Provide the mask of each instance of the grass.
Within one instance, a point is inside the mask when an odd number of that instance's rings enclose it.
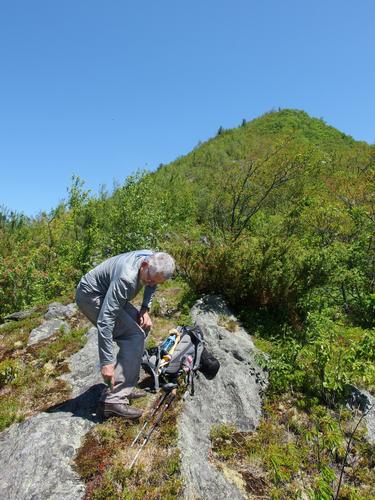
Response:
[[[337,414],[317,404],[306,411],[304,404],[299,405],[297,399],[289,394],[277,400],[266,400],[264,417],[257,430],[252,433],[242,433],[237,431],[235,427],[226,425],[217,426],[211,429],[212,460],[219,469],[232,470],[241,476],[245,488],[250,498],[255,494],[274,499],[313,498],[319,499],[332,498],[336,491],[338,479],[345,453],[348,438],[353,429],[353,417],[346,409]],[[344,485],[340,490],[339,499],[369,499],[375,497],[375,447],[365,441],[363,430],[356,434],[344,471]]]
[[[68,370],[67,359],[75,352],[82,348],[86,341],[85,334],[87,330],[87,323],[79,313],[71,322],[72,330],[67,333],[59,332],[52,337],[31,346],[27,346],[27,340],[31,330],[43,322],[43,318],[36,316],[17,322],[12,322],[5,324],[1,331],[0,357],[0,431],[12,424],[63,401],[69,397],[70,389],[66,383],[59,379],[59,376]],[[34,313],[40,315],[41,311],[45,311],[45,306]]]
[[[150,441],[141,453],[135,466],[131,469],[129,467],[137,451],[137,447],[131,448],[131,443],[143,424],[143,420],[136,424],[128,423],[119,418],[112,418],[96,426],[87,434],[75,460],[77,470],[81,477],[87,482],[86,499],[102,500],[107,499],[145,499],[154,500],[163,498],[174,499],[181,495],[182,483],[180,475],[180,459],[177,443],[176,421],[180,406],[180,402],[176,400],[165,414],[161,424],[154,433]],[[148,409],[153,404],[156,396],[148,396]]]
[[[42,323],[43,319],[39,316],[35,317],[27,318],[21,321],[14,321],[7,323],[5,323],[0,331],[0,362],[15,355],[26,347],[28,338],[31,331]]]

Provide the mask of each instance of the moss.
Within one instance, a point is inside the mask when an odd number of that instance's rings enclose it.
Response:
[[[170,408],[165,412],[163,418],[162,423],[159,427],[155,439],[158,445],[167,448],[172,447],[177,445],[178,434],[177,431],[177,416],[180,410],[176,400],[172,404]]]
[[[232,318],[231,318],[226,315],[220,314],[218,320],[218,324],[226,329],[231,332],[235,332],[239,327],[239,325],[237,321]]]
[[[97,439],[95,435],[90,433],[85,438],[84,442],[79,451],[75,459],[75,464],[80,475],[83,479],[87,480],[98,474],[102,470],[105,468],[110,456],[110,448],[106,448],[102,446],[101,442]]]
[[[132,448],[131,443],[143,424],[128,424],[120,419],[111,419],[93,428],[87,436],[77,456],[76,463],[78,472],[87,482],[86,499],[105,499],[109,498],[139,500],[146,498],[153,500],[162,498],[175,499],[180,495],[182,488],[182,482],[180,476],[180,456],[176,444],[177,435],[176,428],[176,419],[179,408],[177,404],[167,411],[160,426],[154,433],[150,441],[142,452],[135,466],[131,470],[129,467],[138,448]]]
[[[63,373],[67,371],[66,359],[83,346],[86,340],[85,336],[86,328],[81,328],[62,335],[57,335],[38,344],[12,353],[12,357],[5,358],[0,364],[0,395],[1,399],[0,410],[0,428],[2,429],[31,415],[38,411],[45,411],[50,407],[62,402],[69,397],[70,389],[66,383],[58,378]],[[22,328],[30,327],[30,321],[23,324]],[[13,333],[17,331],[12,329]]]
[[[31,331],[42,323],[42,318],[36,317],[32,317],[21,321],[13,322],[4,324],[0,332],[0,361],[16,354],[26,346],[29,335]]]
[[[231,425],[225,424],[213,426],[210,432],[210,436],[212,444],[212,448],[215,453],[219,459],[225,461],[233,458],[243,453],[245,451],[242,447],[243,443],[242,437],[240,443],[235,436],[237,432],[235,427]]]
[[[42,347],[37,347],[35,350],[39,359],[46,362],[49,361],[60,361],[66,358],[83,347],[86,341],[86,336],[87,328],[84,327],[77,330],[73,330],[67,333],[61,333],[56,337],[52,343],[48,343]]]

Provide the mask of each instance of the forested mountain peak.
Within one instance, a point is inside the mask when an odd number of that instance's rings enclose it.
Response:
[[[218,165],[229,164],[234,162],[251,160],[272,154],[277,149],[293,152],[297,149],[327,155],[327,161],[340,157],[342,163],[355,162],[366,162],[369,156],[375,157],[375,148],[363,141],[356,141],[350,136],[325,123],[323,119],[310,117],[304,110],[283,109],[278,111],[270,111],[255,119],[248,122],[244,119],[239,127],[231,129],[218,128],[216,136],[198,144],[191,152],[166,165],[160,165],[158,172],[162,171],[174,175],[179,172],[195,178],[197,169],[205,169],[211,166],[215,169]]]

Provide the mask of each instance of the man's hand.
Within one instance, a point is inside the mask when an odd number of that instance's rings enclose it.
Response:
[[[110,365],[105,365],[101,367],[101,374],[104,380],[104,381],[109,387],[111,390],[114,386],[115,382],[115,365],[113,364],[108,364]]]
[[[139,315],[139,325],[140,325],[142,329],[147,330],[151,329],[152,325],[152,322],[149,314],[147,309],[142,308]]]

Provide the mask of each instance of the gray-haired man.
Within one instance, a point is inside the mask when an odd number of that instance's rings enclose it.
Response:
[[[171,277],[175,268],[174,260],[168,253],[140,250],[126,253],[107,259],[84,276],[77,287],[76,301],[79,308],[91,322],[97,326],[101,373],[109,388],[103,391],[101,398],[101,408],[105,417],[117,415],[127,418],[139,418],[142,414],[142,410],[130,407],[129,400],[138,394],[132,392],[138,380],[145,338],[152,325],[149,310],[156,286]],[[142,305],[139,312],[130,302],[144,285],[145,286]],[[119,351],[116,358],[113,349],[113,340],[119,345]]]

